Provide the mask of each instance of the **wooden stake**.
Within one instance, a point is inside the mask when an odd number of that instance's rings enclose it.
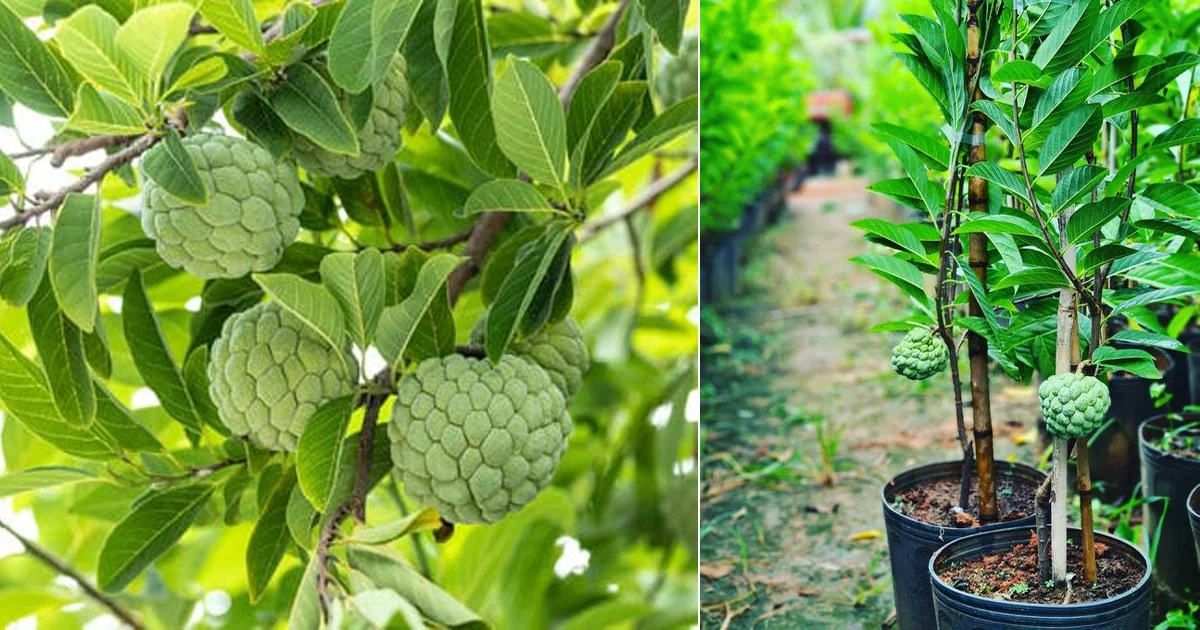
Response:
[[[1052,576],[1056,583],[1066,582],[1066,521],[1068,444],[1065,438],[1054,437],[1052,449],[1052,470],[1053,480],[1051,490],[1051,554]],[[1056,375],[1071,372],[1078,350],[1077,307],[1079,298],[1073,286],[1060,288],[1057,321],[1056,358]],[[1070,272],[1074,272],[1076,261],[1076,247],[1068,247],[1063,253],[1063,260]],[[1074,207],[1067,207],[1059,216],[1060,233],[1065,233],[1065,225],[1074,211]]]

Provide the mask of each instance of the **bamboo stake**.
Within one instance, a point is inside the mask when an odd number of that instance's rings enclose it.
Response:
[[[973,331],[968,331],[968,353],[970,364],[973,428],[979,500],[979,518],[982,523],[995,522],[999,517],[995,492],[993,434],[990,401],[990,382],[987,339]],[[979,8],[984,0],[967,0],[967,85],[972,103],[985,98],[973,77],[978,75],[980,63],[980,37]],[[987,237],[982,233],[971,233],[968,242],[968,264],[986,289],[988,260]],[[987,160],[985,143],[986,123],[983,113],[973,111],[969,141],[968,166]],[[971,212],[988,212],[988,181],[981,177],[970,177],[968,183],[968,204]],[[968,312],[971,316],[982,317],[985,313],[972,292],[969,296]]]
[[[1055,437],[1053,441],[1052,462],[1052,473],[1054,477],[1051,487],[1051,554],[1052,576],[1056,583],[1065,582],[1067,570],[1066,563],[1066,521],[1068,444],[1066,439]],[[1078,342],[1077,319],[1078,296],[1073,286],[1060,288],[1057,324],[1056,355],[1056,374],[1070,373]],[[1063,251],[1063,260],[1073,274],[1076,261],[1076,247],[1070,246]],[[1059,216],[1060,233],[1065,233],[1065,225],[1074,211],[1074,207],[1067,207]]]

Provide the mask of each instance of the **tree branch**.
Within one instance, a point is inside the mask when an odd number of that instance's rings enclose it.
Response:
[[[101,592],[84,577],[63,561],[33,541],[26,538],[5,522],[0,521],[0,527],[16,539],[24,548],[27,553],[48,565],[61,574],[74,580],[86,594],[97,602],[109,609],[118,619],[136,630],[143,630],[145,627],[133,613],[111,597]]]
[[[29,207],[23,212],[0,222],[0,230],[5,230],[24,223],[34,217],[58,208],[63,202],[68,194],[82,192],[93,184],[101,181],[107,173],[129,162],[152,147],[160,140],[160,135],[148,134],[138,138],[135,142],[121,151],[111,155],[73,183],[53,193],[38,193],[35,197],[37,203]]]
[[[405,244],[397,244],[392,246],[391,250],[395,252],[402,252],[410,248],[416,248],[426,252],[441,249],[447,249],[459,244],[465,242],[470,238],[475,226],[473,226],[457,234],[441,239],[419,243]]]
[[[622,0],[618,6],[606,21],[596,36],[588,50],[568,79],[561,90],[560,97],[564,109],[569,105],[574,92],[579,83],[586,74],[605,60],[616,44],[616,30],[619,23],[630,3],[630,0]]]
[[[58,168],[62,166],[68,158],[87,154],[94,151],[128,144],[140,136],[114,135],[99,135],[70,141],[57,145],[52,148],[51,166]]]
[[[698,162],[694,156],[688,163],[654,183],[643,191],[625,208],[619,212],[605,216],[585,226],[579,239],[580,243],[586,242],[597,235],[601,231],[624,221],[639,211],[653,204],[658,198],[697,170]]]

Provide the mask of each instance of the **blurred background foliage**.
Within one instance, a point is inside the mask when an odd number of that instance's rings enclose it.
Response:
[[[573,262],[576,292],[573,316],[581,323],[594,363],[570,409],[576,427],[554,484],[523,510],[492,526],[458,526],[450,541],[436,544],[429,534],[405,538],[394,545],[422,571],[498,629],[690,628],[697,624],[696,438],[699,412],[697,352],[698,301],[696,176],[660,196],[629,228],[605,230],[578,247]],[[268,482],[261,493],[251,486],[237,506],[219,511],[214,500],[183,540],[140,578],[134,594],[118,595],[156,628],[283,628],[303,568],[297,557],[286,557],[273,586],[258,604],[248,602],[244,561],[258,499],[265,499]],[[86,482],[0,498],[0,516],[87,576],[95,574],[100,541],[138,498],[139,489],[106,482]],[[396,158],[413,218],[413,240],[432,240],[456,234],[464,225],[453,213],[480,178],[458,142],[423,126],[405,132],[405,148]],[[562,83],[588,40],[574,33],[594,33],[608,15],[591,11],[594,2],[500,0],[486,3],[493,54],[531,54],[556,83]],[[72,584],[25,553],[11,538],[0,532],[0,627],[51,629],[116,627],[116,622]],[[142,386],[120,331],[120,299],[101,297],[113,361],[112,391],[185,463],[189,456],[186,436]],[[203,281],[165,268],[145,268],[150,296],[175,357],[185,355]],[[698,143],[693,133],[623,171],[597,215],[622,208],[656,178],[690,160]],[[0,415],[0,472],[57,464],[80,465]],[[131,179],[109,178],[103,188],[105,238],[117,242],[142,229],[134,210],[140,205]],[[49,122],[23,107],[4,102],[4,121],[22,121],[20,131],[1,130],[3,142],[36,145],[48,140]],[[413,508],[394,480],[384,479],[367,507],[373,522],[390,522]],[[31,355],[32,343],[24,310],[0,307],[0,330]],[[468,291],[455,311],[459,342],[464,344],[483,309],[478,291]],[[382,230],[348,223],[355,232],[344,236],[366,245],[384,245]],[[686,25],[694,33],[698,22],[697,3],[692,3]],[[654,47],[658,66],[671,60],[661,47]],[[120,462],[108,469],[119,478]]]

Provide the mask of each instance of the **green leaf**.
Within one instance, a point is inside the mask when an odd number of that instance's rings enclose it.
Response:
[[[345,444],[344,437],[355,406],[355,395],[334,399],[320,406],[307,421],[297,447],[296,470],[300,488],[308,503],[322,513],[328,513],[333,506],[329,502],[338,483],[338,477]]]
[[[412,628],[420,628],[425,626],[424,621],[418,609],[394,591],[385,589],[356,590],[349,602],[349,608],[367,622],[371,627],[381,629],[394,627],[391,623],[393,619],[399,617],[403,622],[403,627]]]
[[[983,101],[978,101],[972,105],[972,109],[985,114],[1004,134],[1009,141],[1015,144],[1016,140],[1016,130],[1013,124],[1010,107],[1007,111],[999,105],[992,101],[985,100]]]
[[[152,433],[134,417],[130,411],[115,398],[111,392],[98,382],[95,382],[95,395],[97,403],[96,422],[92,428],[94,433],[111,444],[129,451],[154,453],[165,451],[164,447]]]
[[[552,213],[561,212],[550,205],[544,195],[533,185],[519,180],[503,179],[485,183],[474,190],[462,208],[454,213],[459,217],[468,217],[487,212],[499,212]]]
[[[0,474],[0,498],[11,496],[25,492],[86,481],[100,479],[90,472],[82,469],[62,466],[43,466]],[[418,517],[421,513],[413,515]]]
[[[1093,235],[1104,225],[1121,214],[1130,205],[1130,199],[1118,197],[1107,197],[1096,202],[1083,205],[1077,209],[1068,221],[1066,231],[1066,237],[1069,244],[1076,245],[1091,240]]]
[[[0,296],[15,307],[20,307],[29,302],[41,281],[46,268],[52,241],[52,230],[47,227],[26,227],[10,231],[4,235],[5,249],[5,258],[0,266]]]
[[[494,302],[489,307],[486,325],[486,349],[488,358],[494,363],[498,362],[510,344],[521,322],[532,305],[539,288],[559,253],[561,246],[571,234],[570,230],[556,224],[550,224],[539,239],[524,246],[518,255],[513,269],[505,279]]]
[[[96,269],[98,262],[101,225],[101,215],[97,198],[92,195],[72,194],[67,195],[56,217],[49,257],[49,276],[59,305],[63,313],[80,329],[86,332],[93,331],[97,312],[98,296],[96,284]]]
[[[925,291],[923,278],[921,272],[915,265],[899,258],[882,254],[870,253],[851,258],[850,261],[866,266],[869,270],[895,285],[912,298],[923,304],[932,303]]]
[[[265,48],[260,25],[254,13],[254,5],[252,0],[203,0],[200,4],[199,9],[201,16],[215,27],[219,33],[234,43],[252,52],[261,54]]]
[[[902,226],[893,224],[881,219],[864,219],[850,223],[851,226],[864,231],[869,235],[876,237],[895,249],[906,251],[922,259],[928,259],[929,256],[919,238],[911,231]]]
[[[654,28],[664,46],[674,54],[678,54],[682,38],[685,20],[689,4],[689,0],[643,0],[644,13],[646,21]]]
[[[376,526],[356,528],[347,541],[351,544],[384,545],[411,534],[435,531],[441,527],[441,519],[436,510],[432,508],[425,508],[395,521]],[[0,478],[0,488],[3,488],[3,478]]]
[[[689,97],[673,105],[665,110],[638,131],[637,135],[617,154],[609,165],[602,172],[598,178],[607,177],[647,155],[695,127],[697,123],[696,116],[698,101],[696,97]]]
[[[1183,217],[1190,219],[1200,218],[1200,193],[1188,185],[1176,182],[1164,182],[1149,185],[1141,194],[1137,195],[1136,200],[1170,216]]]
[[[194,160],[182,141],[177,131],[169,129],[160,142],[144,155],[141,165],[143,171],[169,194],[190,204],[200,206],[208,203],[211,193]]]
[[[68,18],[58,22],[54,37],[63,56],[86,80],[132,106],[139,106],[143,96],[138,75],[131,62],[117,45],[116,36],[120,26],[119,21],[98,5],[90,4],[83,6]]]
[[[1136,92],[1119,96],[1103,104],[1103,115],[1107,119],[1127,113],[1135,109],[1161,104],[1167,100],[1163,97],[1154,93]]]
[[[1111,337],[1110,341],[1121,342],[1126,344],[1157,348],[1170,351],[1187,352],[1186,346],[1175,338],[1165,335],[1149,331],[1129,329],[1124,329]]]
[[[565,116],[553,86],[537,67],[525,60],[509,57],[508,69],[498,80],[492,102],[493,113],[496,121],[497,142],[504,153],[516,166],[529,174],[534,180],[560,186],[566,179],[566,125]]]
[[[1102,346],[1093,353],[1092,359],[1095,364],[1112,372],[1126,372],[1145,378],[1154,380],[1162,377],[1156,366],[1154,358],[1150,353],[1139,349],[1117,349],[1110,346]]]
[[[450,595],[415,571],[395,552],[388,548],[357,545],[348,545],[347,552],[350,566],[362,572],[379,587],[392,590],[417,607],[424,616],[437,623],[454,628],[467,629],[482,629],[488,627],[479,616]]]
[[[340,154],[357,155],[360,149],[354,127],[346,117],[333,90],[321,75],[306,64],[297,64],[287,69],[287,78],[268,98],[279,118],[292,129],[326,150]]]
[[[308,562],[301,579],[296,589],[286,627],[292,630],[319,630],[323,627],[322,620],[322,608],[318,597],[317,578],[321,565],[321,558],[314,554]]]
[[[1033,62],[1021,59],[1017,59],[1005,63],[990,74],[992,81],[996,83],[1036,83],[1043,75],[1043,69]]]
[[[44,369],[55,377],[47,380],[55,405],[64,421],[73,426],[85,428],[92,424],[96,413],[96,403],[92,381],[86,360],[81,332],[78,327],[65,317],[56,301],[48,277],[40,285],[29,305],[27,313],[33,338]]]
[[[1103,122],[1103,117],[1099,105],[1086,105],[1071,111],[1063,119],[1049,134],[1039,154],[1040,166],[1038,176],[1057,173],[1070,167],[1091,148]]]
[[[1154,93],[1163,89],[1185,71],[1200,63],[1200,55],[1189,51],[1180,51],[1164,56],[1161,64],[1155,65],[1138,87],[1139,91]]]
[[[209,391],[210,383],[207,373],[209,350],[207,346],[200,345],[189,353],[185,359],[182,373],[187,391],[198,416],[202,422],[224,436],[232,435],[230,429],[220,420],[218,411],[213,402]]]
[[[162,75],[168,63],[188,36],[189,25],[196,9],[188,4],[175,2],[150,6],[137,11],[120,27],[115,36],[115,40],[124,57],[128,59],[132,67],[140,76],[149,93],[156,95]]]
[[[873,123],[872,128],[880,135],[893,138],[911,147],[929,168],[943,172],[949,168],[950,151],[942,138],[917,132],[900,126],[887,123]],[[695,104],[691,104],[694,112]]]
[[[0,152],[0,196],[5,196],[15,192],[21,192],[24,188],[24,177],[17,165],[6,155]]]
[[[483,271],[480,286],[480,292],[483,303],[488,306],[495,300],[500,288],[514,266],[518,253],[525,244],[535,240],[542,234],[543,230],[542,226],[533,226],[524,229],[505,239],[489,256]]]
[[[1099,15],[1099,5],[1095,2],[1087,1],[1073,3],[1057,18],[1051,31],[1042,41],[1033,57],[1032,62],[1050,74],[1056,74],[1062,70],[1075,64],[1090,51],[1092,30]]]
[[[573,153],[580,143],[588,134],[596,117],[615,89],[621,77],[623,65],[620,61],[609,60],[600,64],[585,74],[578,84],[568,106],[567,117],[567,128],[568,145]]]
[[[1059,268],[1031,267],[1010,274],[1002,278],[991,286],[991,290],[999,290],[1011,287],[1034,285],[1060,286],[1068,286],[1069,282]]]
[[[1085,103],[1088,97],[1089,80],[1087,82],[1085,70],[1072,68],[1059,75],[1038,98],[1033,110],[1032,124],[1028,136],[1039,144],[1044,140],[1047,133],[1061,122],[1069,113]]]
[[[646,95],[647,85],[645,81],[622,81],[617,84],[612,93],[596,113],[585,133],[572,151],[570,158],[570,184],[577,188],[590,184],[599,178],[616,148],[623,142],[639,116]]]
[[[153,495],[136,505],[131,512],[115,526],[103,543],[98,559],[97,580],[99,587],[108,592],[120,591],[133,581],[139,573],[171,547],[189,528],[199,511],[209,499],[213,490],[211,486],[201,484],[170,489]]]
[[[1155,137],[1149,145],[1155,148],[1170,148],[1200,141],[1200,118],[1187,118],[1175,124]]]
[[[108,345],[107,334],[101,317],[96,316],[93,332],[83,334],[84,351],[88,363],[94,373],[102,379],[110,379],[112,375],[112,359]]]
[[[165,411],[188,429],[189,433],[198,434],[201,429],[201,420],[188,391],[182,375],[171,354],[155,313],[144,289],[141,272],[135,269],[126,285],[123,296],[122,317],[125,336],[134,364],[146,385],[157,395]]]
[[[512,177],[514,169],[498,144],[496,125],[492,114],[491,99],[492,78],[490,53],[481,0],[455,0],[439,4],[439,10],[453,11],[453,27],[447,32],[448,40],[445,54],[440,55],[443,59],[449,87],[449,115],[461,140],[474,162],[484,170],[498,177]]]
[[[307,501],[299,484],[293,487],[288,503],[286,518],[289,532],[293,541],[303,549],[311,551],[314,546],[313,528],[317,520],[318,513]]]
[[[420,112],[430,123],[431,130],[437,130],[440,126],[446,110],[448,98],[448,85],[444,67],[437,53],[434,40],[434,17],[439,4],[437,0],[422,0],[403,45],[403,54],[408,63],[407,76],[413,100]]]
[[[73,97],[76,91],[75,82],[60,60],[24,23],[6,4],[0,2],[0,61],[0,89],[15,101],[37,112],[48,116],[66,118],[73,109]]]
[[[450,274],[464,259],[456,255],[444,253],[430,257],[420,269],[413,291],[401,302],[385,308],[379,322],[376,345],[382,356],[392,365],[396,365],[412,341],[424,316],[435,304],[439,295],[444,295],[446,282]]]
[[[1042,238],[1043,236],[1038,225],[1031,218],[1008,215],[974,215],[967,220],[956,230],[956,234],[987,233],[1000,233],[1020,235]]]
[[[291,151],[293,140],[291,129],[284,123],[265,100],[255,91],[247,89],[239,91],[233,102],[231,113],[234,120],[244,131],[247,136],[270,151],[275,157],[282,157]]]
[[[172,81],[164,94],[171,95],[190,89],[194,89],[211,85],[226,77],[229,73],[229,67],[222,57],[215,55],[206,58],[194,64]]]
[[[46,378],[39,367],[19,352],[8,338],[0,333],[0,402],[6,413],[6,418],[14,419],[30,432],[68,455],[93,460],[105,460],[113,457],[113,450],[92,432],[72,426],[63,421],[56,407]]]
[[[297,477],[295,468],[290,468],[273,487],[250,536],[245,559],[248,577],[248,590],[251,603],[257,603],[266,591],[271,579],[288,548],[290,540],[287,530],[286,513],[292,491],[296,484]]]
[[[1200,294],[1200,289],[1185,287],[1170,287],[1145,291],[1121,303],[1114,308],[1108,316],[1111,317],[1127,310],[1138,307],[1161,302],[1177,298]]]
[[[1052,207],[1056,213],[1078,202],[1100,185],[1108,174],[1108,170],[1102,167],[1094,165],[1082,165],[1065,173],[1057,185],[1052,195]]]
[[[328,290],[321,286],[307,281],[293,274],[277,273],[273,274],[252,274],[253,278],[270,298],[302,320],[316,332],[332,347],[339,350],[343,349],[345,334],[345,324],[338,302]]]
[[[392,60],[416,17],[421,0],[348,0],[333,28],[328,51],[330,69],[334,82],[350,93],[360,93],[390,71]]]
[[[110,94],[97,92],[90,84],[81,84],[76,97],[75,108],[66,122],[66,128],[88,134],[111,135],[133,135],[145,132],[146,127],[141,117],[134,108]]]
[[[356,254],[344,252],[331,254],[321,260],[320,273],[324,285],[339,303],[346,327],[361,349],[369,346],[384,306],[384,276],[383,255],[376,249],[370,248]]]

